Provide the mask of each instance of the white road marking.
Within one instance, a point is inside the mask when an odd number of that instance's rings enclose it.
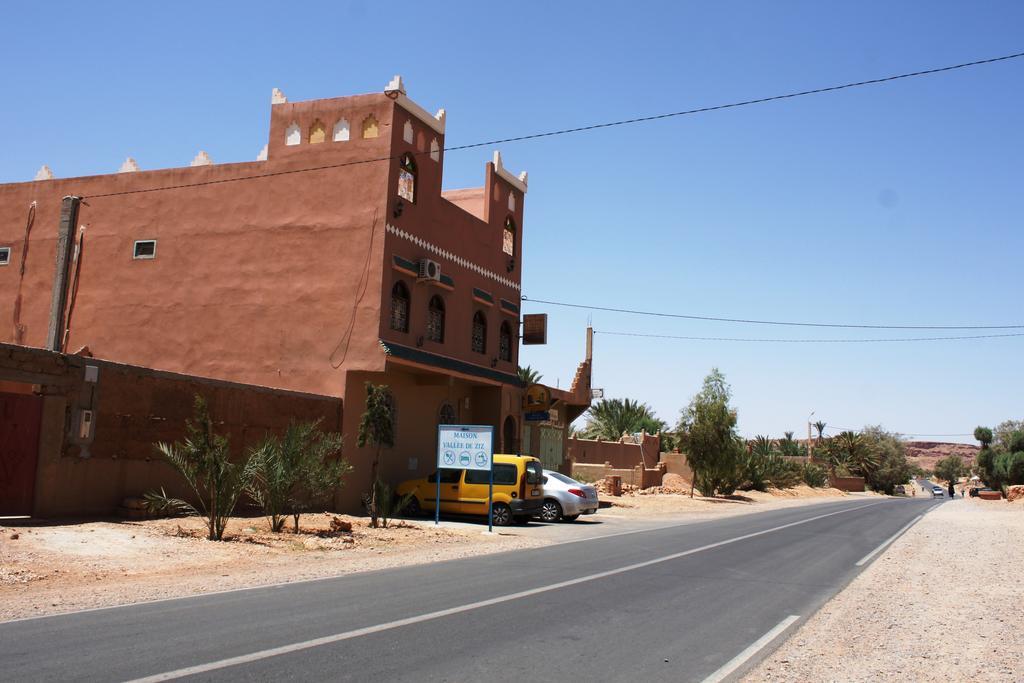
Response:
[[[910,522],[902,528],[895,534],[873,550],[867,555],[856,563],[855,566],[861,567],[870,560],[875,555],[895,540],[908,529],[933,510],[940,506],[940,502],[931,506],[923,513]]]
[[[356,638],[516,600],[628,572],[677,559],[698,553],[836,515],[863,509],[881,504],[883,501],[845,509],[743,535],[653,559],[548,585],[393,621],[233,657],[135,679],[128,683],[152,683],[190,676],[270,658]]]
[[[143,600],[115,605],[101,606],[35,616],[23,617],[0,621],[0,625],[18,622],[57,618],[86,613],[121,609],[161,603],[267,589],[277,589],[309,583],[331,581],[347,576],[366,573],[366,571],[358,571],[350,573],[263,584],[169,597]],[[557,546],[605,539],[620,536],[643,533],[692,525],[706,521],[714,521],[753,514],[760,514],[768,510],[727,516],[716,519],[687,520],[682,522],[661,524],[656,526],[566,540],[556,540],[548,543],[527,548],[532,549],[551,548]],[[624,516],[617,519],[631,519]],[[433,527],[432,523],[423,527]],[[784,510],[791,508],[778,508]]]
[[[703,683],[718,683],[724,680],[758,652],[770,643],[791,625],[799,619],[799,615],[790,615],[760,638],[745,649],[732,659],[727,662],[720,668],[704,679]]]
[[[894,541],[908,529],[925,516],[923,515],[919,515],[903,527],[892,536],[886,540],[856,563],[855,566],[860,567],[867,563],[874,556]]]

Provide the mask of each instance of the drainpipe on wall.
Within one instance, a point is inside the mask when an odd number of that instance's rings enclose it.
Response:
[[[56,266],[52,294],[46,348],[58,352],[63,351],[64,314],[67,302],[69,266],[71,251],[73,245],[72,234],[79,213],[80,197],[74,196],[65,196],[62,201],[56,253]]]

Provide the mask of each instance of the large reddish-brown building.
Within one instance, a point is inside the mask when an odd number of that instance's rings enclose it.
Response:
[[[485,166],[483,187],[442,192],[445,139],[445,111],[432,115],[410,100],[397,76],[383,93],[292,103],[274,90],[268,144],[254,163],[213,164],[203,152],[187,167],[141,172],[130,158],[117,174],[54,180],[45,166],[35,182],[0,185],[0,321],[0,342],[53,349],[164,371],[342,399],[346,457],[357,466],[338,504],[349,508],[368,484],[367,454],[354,447],[367,381],[391,387],[398,440],[385,457],[384,476],[396,480],[431,469],[438,421],[492,424],[502,451],[539,452],[544,443],[564,442],[564,427],[589,404],[589,360],[582,364],[570,392],[556,392],[561,418],[543,427],[523,427],[518,376],[523,217],[527,178],[504,169],[498,152]]]

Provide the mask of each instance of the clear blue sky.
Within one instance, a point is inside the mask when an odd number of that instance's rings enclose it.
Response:
[[[448,3],[14,3],[5,8],[0,44],[2,75],[0,182],[29,180],[44,162],[59,176],[112,172],[131,154],[143,169],[185,165],[202,148],[218,162],[252,160],[266,140],[272,86],[299,100],[381,90],[393,73],[403,74],[411,97],[429,109],[448,109],[448,145],[758,97],[1024,51],[1024,5],[1017,2],[713,2],[629,3],[611,11],[594,2]],[[506,167],[531,173],[525,220],[524,293],[535,298],[730,317],[892,324],[1022,323],[1024,59],[937,76],[648,124],[503,146]],[[875,345],[784,345],[639,339],[597,335],[594,380],[611,397],[641,398],[671,424],[713,365],[732,383],[743,434],[803,432],[808,412],[838,427],[877,423],[905,433],[968,433],[978,424],[1024,417],[1024,338]],[[565,387],[582,355],[587,311],[525,305],[525,310],[551,314],[550,346],[522,349],[521,360]],[[895,336],[664,320],[595,312],[592,323],[599,330],[732,337]],[[489,149],[448,155],[446,187],[478,186]]]

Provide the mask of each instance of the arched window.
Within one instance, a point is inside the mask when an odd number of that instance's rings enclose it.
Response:
[[[486,353],[486,347],[487,325],[486,318],[482,312],[478,311],[473,317],[472,332],[472,351],[482,354]]]
[[[299,145],[301,142],[301,130],[297,122],[293,122],[286,130],[286,145],[289,146]]]
[[[350,125],[346,118],[340,118],[335,124],[333,130],[333,142],[340,142],[349,141],[350,137]]]
[[[322,143],[326,141],[326,130],[324,124],[317,118],[310,127],[308,140],[310,144]]]
[[[436,138],[431,140],[430,149],[430,158],[437,163],[440,159],[440,148],[438,142]]]
[[[403,127],[403,139],[405,142],[410,144],[413,143],[414,137],[414,131],[411,122],[407,120]]]
[[[391,293],[391,305],[390,328],[400,332],[409,332],[409,313],[410,301],[409,290],[403,282],[399,281],[394,284]]]
[[[501,361],[511,362],[512,358],[512,340],[511,327],[507,321],[501,323],[499,338],[499,357]]]
[[[512,217],[509,215],[506,219],[503,231],[503,249],[504,253],[510,256],[514,256],[515,242],[515,224]]]
[[[374,116],[371,114],[364,119],[362,123],[362,138],[366,139],[371,138],[378,138],[378,123]]]
[[[439,411],[438,420],[438,424],[455,424],[457,421],[457,414],[454,406],[448,401],[444,401],[441,406]]]
[[[416,191],[417,169],[413,157],[407,153],[401,157],[400,164],[398,184],[398,195],[403,199],[411,203],[415,203]]]
[[[439,296],[435,295],[430,300],[428,308],[427,329],[427,338],[431,341],[439,343],[443,343],[444,339],[445,315],[445,308],[443,300]]]

